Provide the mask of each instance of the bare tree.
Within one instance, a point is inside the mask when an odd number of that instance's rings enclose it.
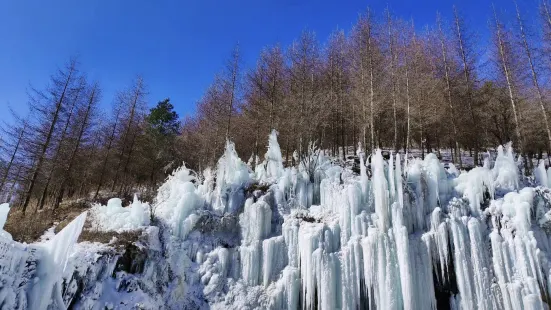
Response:
[[[463,70],[463,75],[467,98],[467,104],[468,112],[470,115],[470,125],[475,134],[471,136],[474,143],[474,166],[478,165],[479,140],[478,135],[480,131],[478,127],[478,120],[473,105],[474,99],[472,86],[473,82],[472,79],[473,71],[471,63],[474,62],[469,59],[469,45],[466,41],[465,34],[465,28],[464,23],[459,14],[456,7],[453,7],[454,15],[455,31],[456,39]]]
[[[546,108],[544,101],[544,97],[541,89],[535,64],[534,65],[535,60],[533,56],[532,49],[528,42],[526,34],[523,20],[521,16],[519,8],[516,1],[514,0],[516,11],[517,21],[526,58],[527,58],[530,69],[531,75],[532,84],[536,91],[537,99],[539,105],[541,109],[541,114],[543,117],[544,124],[547,135],[548,141],[548,149],[551,150],[551,130],[549,126],[547,113]]]
[[[352,39],[352,50],[354,78],[352,82],[354,86],[356,100],[361,103],[362,119],[361,118],[362,143],[364,147],[373,150],[375,147],[374,110],[374,79],[373,56],[374,45],[373,22],[370,9],[364,14],[360,15],[358,22],[353,30]],[[368,129],[369,131],[369,144],[368,141]]]
[[[76,61],[72,59],[65,69],[59,72],[57,76],[52,77],[52,85],[48,95],[38,91],[35,92],[39,98],[34,101],[31,105],[31,110],[38,114],[42,123],[42,127],[46,129],[38,138],[40,139],[39,145],[39,149],[36,155],[37,160],[32,172],[27,190],[25,194],[22,206],[22,213],[24,214],[30,202],[35,185],[45,159],[46,153],[51,145],[52,139],[54,135],[54,131],[59,120],[66,98],[67,93],[77,74]],[[40,101],[46,101],[45,105]]]
[[[51,166],[48,172],[46,183],[43,187],[42,194],[40,197],[38,202],[37,211],[43,209],[46,199],[47,194],[50,188],[50,184],[53,178],[55,173],[58,166],[64,159],[62,156],[62,148],[66,146],[67,140],[67,136],[69,133],[69,128],[72,124],[73,120],[73,115],[76,108],[79,103],[81,93],[83,92],[85,87],[86,82],[82,77],[79,82],[78,88],[74,89],[74,93],[68,107],[68,112],[66,117],[63,121],[64,125],[51,160],[50,161]]]
[[[307,31],[303,31],[299,39],[292,44],[288,52],[288,56],[290,64],[288,71],[289,82],[289,94],[291,102],[286,102],[289,104],[286,108],[289,116],[296,114],[297,122],[293,124],[289,119],[286,123],[296,132],[292,135],[298,135],[298,139],[296,139],[296,149],[301,157],[308,151],[306,145],[308,141],[312,140],[316,127],[312,125],[313,121],[321,121],[323,111],[315,106],[316,101],[318,94],[318,84],[317,71],[319,64],[319,47],[316,41],[314,33]]]
[[[127,93],[123,94],[125,98],[123,102],[126,112],[128,112],[128,117],[125,121],[125,125],[121,139],[120,150],[111,189],[113,192],[118,183],[121,173],[120,169],[123,168],[122,175],[124,176],[128,169],[134,149],[140,117],[142,117],[144,105],[145,88],[143,79],[138,76],[132,87]],[[125,184],[121,184],[121,190],[124,185]]]
[[[79,127],[75,142],[69,158],[68,162],[65,166],[61,180],[60,190],[58,191],[53,208],[57,208],[63,199],[68,181],[75,163],[76,157],[81,147],[83,140],[91,122],[90,121],[96,107],[100,93],[98,84],[96,81],[89,91],[88,97],[88,101],[84,108],[80,111],[79,119],[77,123]]]

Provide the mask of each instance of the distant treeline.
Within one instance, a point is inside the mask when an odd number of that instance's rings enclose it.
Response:
[[[30,114],[3,127],[0,169],[0,187],[3,201],[11,199],[24,210],[30,206],[56,208],[66,198],[93,198],[103,191],[123,195],[141,188],[152,189],[183,161],[193,169],[200,170],[213,165],[222,153],[227,137],[235,142],[238,152],[245,158],[263,156],[268,135],[273,127],[279,132],[279,141],[285,159],[290,162],[295,150],[299,159],[310,153],[309,143],[314,141],[319,148],[329,150],[334,156],[346,156],[347,146],[356,148],[359,141],[367,153],[379,146],[401,151],[419,147],[424,152],[445,148],[453,149],[455,162],[461,165],[458,149],[472,151],[477,162],[481,150],[511,141],[520,153],[531,156],[551,150],[551,132],[548,119],[551,67],[551,4],[543,0],[538,7],[539,16],[528,16],[517,8],[513,16],[505,18],[497,6],[490,17],[491,39],[482,43],[454,7],[453,20],[445,21],[437,15],[433,26],[416,32],[413,21],[396,18],[389,10],[376,15],[369,10],[362,14],[349,33],[337,29],[322,46],[313,32],[304,31],[292,45],[284,48],[277,44],[263,49],[255,66],[244,66],[238,45],[198,103],[197,114],[180,122],[169,99],[160,102],[151,110],[147,110],[146,87],[141,78],[137,78],[129,88],[118,93],[110,112],[100,110],[101,90],[98,82],[89,82],[73,60],[53,76],[44,89],[30,89],[29,96]]]

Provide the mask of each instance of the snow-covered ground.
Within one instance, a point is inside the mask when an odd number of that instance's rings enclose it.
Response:
[[[109,244],[75,242],[84,225],[85,212],[54,237],[50,231],[45,241],[29,245],[14,242],[7,233],[0,229],[0,308],[8,309],[222,309],[548,309],[551,293],[551,190],[551,172],[541,163],[530,177],[525,176],[510,146],[499,147],[497,153],[485,156],[484,166],[461,172],[452,164],[446,166],[431,153],[423,159],[398,154],[385,160],[379,150],[369,158],[360,152],[359,175],[318,152],[297,167],[284,168],[276,132],[270,135],[266,157],[253,168],[238,157],[230,141],[216,168],[196,173],[182,166],[160,188],[152,206],[136,200],[125,209],[119,200],[110,200],[107,206],[94,206],[88,213],[91,229],[99,231],[136,231],[139,237],[136,242],[117,249],[114,241]],[[8,205],[0,205],[0,228],[9,209]]]

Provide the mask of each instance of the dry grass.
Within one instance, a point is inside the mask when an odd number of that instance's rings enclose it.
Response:
[[[33,209],[28,210],[24,216],[20,208],[11,208],[7,221],[5,224],[4,229],[12,235],[13,239],[17,241],[30,243],[38,240],[43,235],[45,231],[53,226],[57,223],[56,233],[69,223],[88,208],[88,204],[80,202],[62,204],[57,210],[48,209],[44,209],[40,211]]]
[[[132,244],[138,240],[142,233],[142,231],[140,230],[118,233],[113,231],[109,232],[105,232],[86,229],[84,229],[79,237],[78,242],[82,242],[86,241],[91,242],[98,242],[102,243],[107,244],[115,237],[118,239],[112,244],[117,247],[121,246],[125,246],[129,244]]]
[[[36,208],[28,209],[24,216],[20,208],[15,207],[10,210],[7,221],[3,229],[10,233],[15,241],[30,243],[38,241],[45,231],[56,225],[54,231],[56,234],[69,224],[76,217],[90,208],[92,204],[84,200],[75,200],[63,203],[55,210],[45,208],[39,212]],[[79,242],[87,241],[92,242],[109,243],[115,236],[117,239],[113,246],[124,246],[134,243],[142,234],[141,230],[120,233],[114,232],[104,232],[92,230],[88,217],[78,241]],[[34,207],[37,203],[32,203],[29,205]],[[128,201],[131,197],[125,197]]]

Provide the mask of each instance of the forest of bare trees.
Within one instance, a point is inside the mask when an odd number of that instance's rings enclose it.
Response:
[[[214,165],[223,151],[226,139],[231,139],[243,158],[262,156],[269,131],[276,128],[285,161],[291,164],[295,150],[300,158],[310,152],[309,143],[313,142],[333,156],[346,157],[360,145],[368,152],[380,147],[405,152],[416,148],[424,154],[445,149],[451,150],[456,164],[462,166],[460,150],[471,153],[477,165],[481,152],[512,140],[516,150],[525,155],[536,157],[551,150],[551,133],[548,114],[551,103],[551,5],[545,0],[537,8],[539,16],[529,16],[517,7],[515,13],[508,16],[496,6],[488,20],[490,37],[481,39],[454,6],[450,9],[452,20],[446,20],[436,13],[433,25],[418,29],[412,20],[403,20],[393,16],[392,11],[378,12],[365,10],[349,32],[337,29],[323,45],[313,32],[303,31],[290,46],[275,45],[264,48],[255,64],[245,64],[239,46],[234,48],[221,72],[216,76],[197,105],[197,112],[180,122],[169,99],[153,104],[148,100],[146,82],[139,76],[113,98],[103,98],[99,81],[89,81],[73,59],[53,75],[46,87],[29,89],[30,114],[26,116],[14,115],[15,121],[3,126],[1,145],[0,188],[2,200],[13,200],[23,211],[58,207],[65,199],[96,198],[106,192],[121,195],[152,189],[183,161],[196,171]],[[103,111],[98,107],[101,100],[113,100],[111,111]]]
[[[265,139],[272,127],[277,129],[286,160],[291,160],[295,149],[301,156],[308,152],[307,144],[312,140],[335,156],[345,157],[360,141],[367,151],[380,147],[406,152],[412,148],[421,149],[424,153],[447,149],[451,150],[456,164],[462,166],[459,150],[470,152],[475,164],[479,164],[480,153],[491,147],[511,141],[520,153],[536,157],[550,150],[551,136],[548,119],[551,64],[551,16],[549,3],[543,1],[538,9],[540,15],[533,19],[518,8],[510,17],[495,7],[488,21],[491,36],[485,42],[475,34],[478,29],[471,29],[457,8],[451,8],[452,20],[445,20],[436,13],[434,25],[416,29],[413,21],[396,18],[389,10],[377,13],[368,10],[360,15],[351,31],[336,30],[322,46],[313,32],[305,31],[287,48],[276,45],[264,48],[254,67],[247,70],[239,70],[237,87],[229,88],[225,85],[235,85],[236,67],[229,67],[217,76],[198,105],[198,113],[183,122],[182,137],[183,148],[192,151],[183,153],[186,163],[197,169],[212,165],[223,149],[224,132],[228,132],[243,157],[261,156]],[[225,129],[228,110],[232,113],[231,128]]]

